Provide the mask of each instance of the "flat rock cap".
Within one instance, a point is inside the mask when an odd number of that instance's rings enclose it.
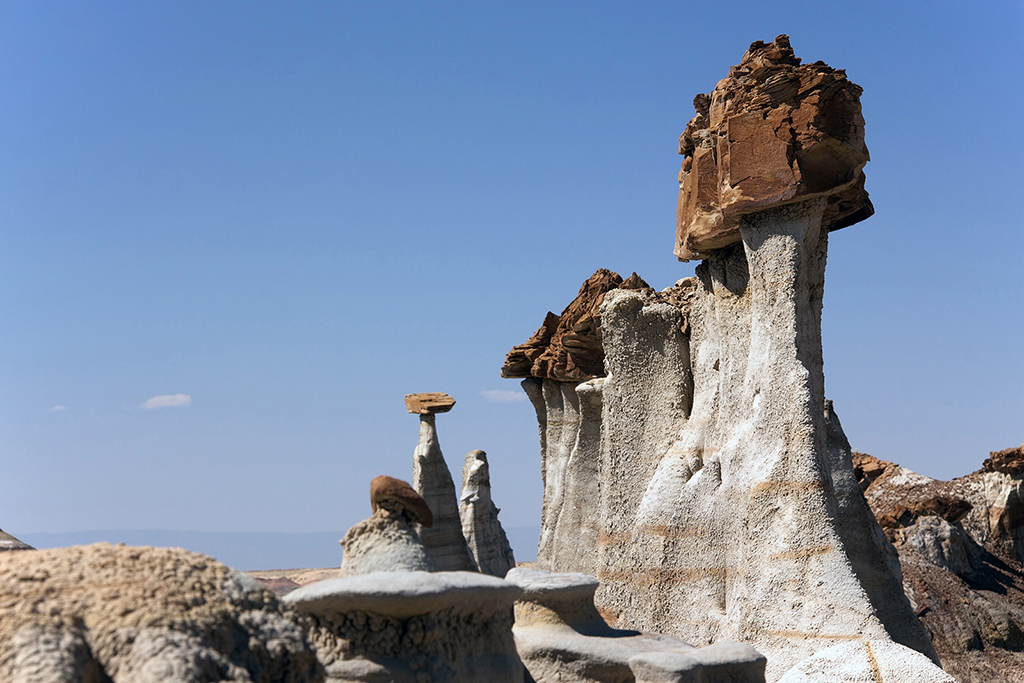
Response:
[[[424,499],[405,481],[384,475],[380,475],[371,481],[370,492],[372,509],[375,513],[384,501],[396,503],[411,514],[415,521],[425,527],[431,527],[433,522],[433,515]]]
[[[433,414],[442,413],[450,411],[455,404],[455,400],[448,394],[441,392],[434,392],[430,393],[423,393],[409,394],[405,396],[406,407],[409,413],[416,414]]]

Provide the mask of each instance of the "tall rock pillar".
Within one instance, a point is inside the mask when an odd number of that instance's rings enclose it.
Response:
[[[441,571],[474,571],[474,566],[462,530],[458,499],[454,482],[439,445],[435,422],[435,414],[449,411],[455,404],[454,399],[444,393],[409,394],[404,398],[408,412],[419,415],[420,421],[419,437],[413,460],[413,487],[426,502],[433,515],[433,527],[420,527],[420,537],[427,553]]]

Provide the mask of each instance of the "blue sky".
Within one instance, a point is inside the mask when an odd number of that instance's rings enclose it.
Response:
[[[603,266],[663,288],[694,271],[673,258],[678,136],[691,116],[693,95],[710,91],[753,41],[788,33],[798,56],[842,68],[861,86],[871,160],[865,172],[877,215],[831,237],[823,322],[826,387],[854,447],[943,479],[975,470],[989,451],[1024,442],[1024,320],[1021,111],[1022,3],[925,2],[375,3],[137,2],[4,2],[0,6],[0,446],[5,485],[0,526],[13,533],[117,528],[305,532],[343,529],[369,514],[368,482],[377,473],[409,478],[418,420],[404,411],[402,396],[413,391],[447,391],[459,404],[437,421],[443,450],[456,472],[466,451],[480,447],[490,454],[496,501],[508,527],[538,524],[541,493],[536,423],[531,407],[498,372],[507,349],[532,335],[548,309],[560,311],[591,272]]]

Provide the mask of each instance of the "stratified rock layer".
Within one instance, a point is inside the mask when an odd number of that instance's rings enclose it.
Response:
[[[432,512],[433,524],[430,528],[422,527],[419,534],[427,553],[440,571],[472,571],[474,567],[463,533],[458,501],[455,486],[439,445],[434,413],[420,414],[420,433],[413,460],[413,487],[423,498]]]
[[[166,681],[201,683],[227,681],[297,683],[321,681],[323,674],[302,629],[273,596],[252,579],[207,557],[177,549],[99,545],[0,555],[0,680],[16,683],[154,683]]]
[[[566,381],[587,379],[604,375],[604,357],[599,309],[606,293],[615,289],[650,290],[649,286],[635,272],[625,282],[618,274],[606,269],[599,269],[582,285],[578,295],[559,315],[549,312],[539,330],[525,343],[514,347],[508,354],[501,372],[502,377],[509,378],[533,377]]]
[[[34,550],[34,548],[28,544],[1,530],[0,531],[0,552],[9,551],[30,550]]]
[[[787,36],[781,34],[773,43],[753,42],[740,64],[731,68],[728,77],[720,81],[710,95],[698,95],[693,102],[697,113],[680,138],[679,152],[685,156],[679,179],[680,189],[677,213],[676,256],[682,260],[706,257],[712,251],[740,242],[740,221],[744,215],[816,197],[827,197],[822,222],[829,231],[850,225],[870,216],[874,212],[864,188],[863,168],[868,159],[860,101],[861,88],[847,79],[845,73],[820,62],[804,65],[794,54]]]
[[[477,570],[486,574],[502,577],[515,566],[515,559],[505,533],[498,519],[499,510],[492,501],[488,462],[484,450],[474,450],[467,453],[463,470],[463,482],[460,507],[463,534]]]
[[[699,646],[725,639],[747,642],[768,656],[768,680],[773,680],[801,660],[826,647],[853,639],[892,639],[935,658],[934,650],[903,592],[896,555],[868,509],[849,461],[849,447],[834,412],[824,401],[820,325],[827,232],[821,222],[827,200],[820,198],[746,215],[740,223],[741,244],[716,251],[698,268],[696,280],[680,283],[676,297],[650,291],[611,291],[600,308],[607,377],[580,384],[530,378],[522,383],[536,406],[541,427],[545,493],[538,564],[550,570],[595,572],[602,583],[597,602],[631,628],[676,635]]]

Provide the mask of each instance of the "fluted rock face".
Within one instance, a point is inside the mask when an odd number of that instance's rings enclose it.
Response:
[[[458,499],[454,483],[439,445],[435,423],[435,414],[420,414],[420,433],[413,460],[413,487],[423,498],[432,512],[433,527],[420,527],[419,534],[427,553],[441,571],[473,570],[474,566],[462,530]]]
[[[826,197],[822,224],[831,231],[868,218],[874,212],[864,187],[863,165],[869,160],[859,99],[862,89],[847,79],[845,72],[819,62],[804,65],[794,54],[787,36],[781,35],[772,43],[754,42],[743,58],[709,95],[700,94],[693,100],[697,115],[690,121],[680,139],[679,153],[685,156],[679,178],[680,190],[677,211],[676,256],[682,260],[706,257],[711,251],[740,242],[739,222],[743,215],[815,197]]]
[[[606,377],[585,384],[529,379],[523,383],[539,412],[546,489],[538,565],[550,570],[594,572],[601,581],[598,605],[619,617],[619,625],[672,634],[698,645],[729,639],[746,641],[768,656],[768,680],[776,679],[799,661],[828,646],[852,639],[891,639],[934,657],[928,637],[904,594],[894,551],[865,504],[837,416],[824,400],[820,324],[827,232],[821,222],[828,200],[819,198],[747,215],[741,222],[742,243],[715,252],[697,270],[697,278],[677,285],[675,297],[649,291],[611,291],[600,308]]]
[[[498,519],[499,510],[492,501],[488,462],[484,450],[474,450],[467,453],[463,470],[463,482],[460,506],[463,533],[476,568],[482,573],[503,577],[515,566],[515,559],[505,533]]]

